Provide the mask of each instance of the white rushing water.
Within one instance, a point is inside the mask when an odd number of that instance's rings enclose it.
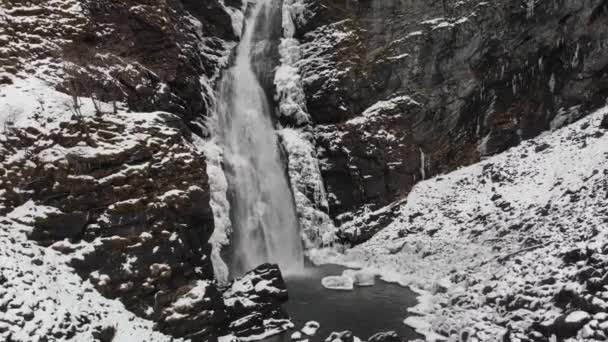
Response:
[[[234,66],[225,72],[220,87],[220,96],[217,108],[217,134],[224,151],[224,158],[226,173],[230,187],[231,215],[234,232],[232,250],[232,271],[237,275],[266,262],[278,263],[285,273],[297,273],[303,269],[303,254],[299,229],[293,198],[280,155],[277,138],[271,118],[271,110],[267,97],[254,72],[254,65],[263,65],[268,62],[265,56],[254,53],[268,44],[272,29],[273,6],[279,6],[277,1],[269,0],[257,0],[247,19],[245,30],[238,48]]]

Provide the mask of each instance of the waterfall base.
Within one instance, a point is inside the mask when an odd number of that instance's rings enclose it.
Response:
[[[410,328],[403,324],[403,319],[408,316],[407,308],[417,305],[416,295],[407,288],[379,280],[374,286],[366,287],[356,287],[350,291],[334,291],[323,288],[321,279],[330,275],[340,275],[345,268],[335,265],[321,265],[323,266],[306,268],[306,275],[285,277],[289,295],[289,301],[283,306],[291,317],[296,329],[268,338],[265,342],[283,342],[300,341],[321,342],[333,332],[348,330],[358,337],[364,340],[379,332],[394,331],[403,339],[412,339],[421,337]],[[305,328],[310,321],[320,322],[320,327],[313,336],[306,335]]]

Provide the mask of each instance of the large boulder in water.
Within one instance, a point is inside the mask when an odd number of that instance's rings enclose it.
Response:
[[[244,337],[253,335],[278,333],[293,326],[281,306],[288,298],[287,289],[280,270],[278,266],[273,264],[264,264],[233,281],[223,294],[227,312],[230,323],[228,328],[236,337]]]

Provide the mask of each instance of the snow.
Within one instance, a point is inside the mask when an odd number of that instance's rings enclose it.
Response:
[[[297,65],[301,58],[300,44],[298,40],[294,38],[295,32],[295,22],[301,22],[303,14],[305,10],[305,6],[303,0],[288,0],[283,1],[282,14],[283,37],[279,46],[280,64],[275,73],[274,83],[276,87],[276,99],[279,104],[279,114],[288,117],[293,117],[298,125],[302,125],[310,122],[310,118],[307,112],[305,96],[299,68]]]
[[[7,129],[11,127],[33,127],[41,130],[55,128],[61,121],[68,121],[72,114],[70,109],[73,105],[73,100],[71,96],[54,90],[52,84],[34,76],[28,76],[25,78],[15,78],[12,84],[0,86],[0,136],[8,133]],[[81,109],[83,116],[92,116],[96,113],[92,100],[82,99]],[[107,103],[100,102],[103,111],[112,111],[112,105]]]
[[[306,100],[298,68],[293,65],[299,58],[299,49],[297,41],[292,38],[284,38],[279,45],[279,52],[281,56],[281,60],[282,64],[276,70],[274,82],[276,87],[277,93],[275,97],[279,104],[279,111],[281,115],[288,117],[293,117],[299,125],[309,123],[310,119],[306,109]]]
[[[355,286],[373,286],[375,283],[375,279],[376,275],[374,271],[365,269],[361,270],[352,270],[348,269],[343,272],[342,276],[345,276],[351,278]]]
[[[227,198],[228,184],[226,177],[223,170],[223,154],[221,149],[215,140],[205,141],[199,138],[196,142],[197,147],[202,150],[206,158],[207,172],[210,191],[210,204],[214,217],[214,230],[209,242],[212,246],[211,258],[214,270],[216,280],[221,284],[228,284],[229,270],[220,253],[224,247],[230,244],[230,237],[232,233],[232,224],[230,218],[230,204]]]
[[[578,323],[590,320],[590,314],[584,311],[574,311],[567,316],[565,320],[566,323]]]
[[[603,170],[608,168],[608,135],[599,125],[604,115],[608,114],[608,106],[570,125],[527,141],[503,153],[446,175],[440,175],[417,184],[407,198],[395,207],[398,217],[370,240],[342,253],[330,249],[318,250],[313,256],[313,260],[372,269],[384,280],[411,287],[419,296],[419,305],[408,310],[414,314],[405,321],[431,340],[450,339],[450,332],[472,327],[478,340],[499,340],[505,332],[503,321],[509,320],[512,338],[524,338],[533,321],[555,320],[561,313],[552,300],[561,288],[571,288],[578,293],[582,289],[575,276],[582,264],[565,265],[560,254],[577,247],[594,249],[608,242],[608,232],[597,227],[605,227],[606,213],[604,200],[606,192]],[[505,310],[501,303],[514,299],[533,303],[534,310]],[[554,285],[532,286],[548,278],[555,278]],[[344,286],[344,279],[336,276],[329,285]],[[603,308],[604,299],[595,296],[591,301]],[[584,315],[577,313],[573,319]]]
[[[17,207],[7,215],[7,218],[12,219],[23,224],[27,224],[29,225],[34,224],[37,220],[46,218],[49,214],[60,214],[61,212],[59,209],[52,207],[40,205],[36,205],[34,201],[30,200],[18,207]]]
[[[172,304],[172,309],[178,312],[185,311],[190,309],[194,307],[196,303],[200,302],[204,300],[206,291],[210,283],[203,281],[197,281],[194,287]]]
[[[347,276],[328,276],[324,277],[321,281],[323,286],[324,287],[331,290],[344,290],[346,291],[354,289],[354,283],[352,278]]]

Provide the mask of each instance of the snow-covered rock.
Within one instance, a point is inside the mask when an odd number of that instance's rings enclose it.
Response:
[[[374,286],[375,282],[376,273],[372,270],[363,269],[361,270],[352,270],[348,269],[343,272],[342,276],[349,277],[353,280],[353,284],[356,286]]]
[[[568,324],[578,324],[582,325],[586,322],[590,320],[591,316],[587,312],[583,311],[575,311],[571,313],[565,318],[564,322]]]
[[[352,278],[348,276],[341,275],[339,276],[328,276],[324,277],[321,281],[323,286],[328,289],[333,290],[341,290],[348,291],[354,289],[354,283]]]
[[[277,265],[264,264],[233,281],[223,294],[226,309],[230,323],[229,328],[233,335],[243,340],[256,340],[282,332],[293,327],[293,323],[289,320],[281,306],[288,298],[286,285],[283,280],[282,275]]]
[[[302,333],[308,336],[315,336],[320,327],[319,323],[315,321],[307,321],[301,329]]]
[[[83,281],[67,264],[70,257],[49,249],[37,246],[24,235],[30,228],[6,219],[0,219],[0,308],[0,340],[20,342],[38,341],[52,336],[55,341],[114,341],[118,342],[139,341],[180,341],[154,331],[153,322],[137,317],[120,302],[103,297],[89,281]]]

